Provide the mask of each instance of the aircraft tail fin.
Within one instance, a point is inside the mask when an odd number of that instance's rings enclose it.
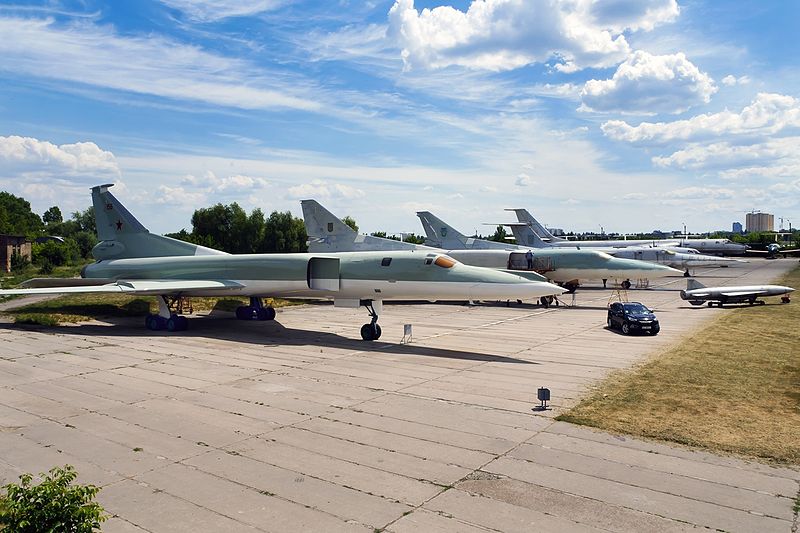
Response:
[[[465,249],[467,237],[428,211],[416,212],[423,226],[426,236],[426,245],[447,249]]]
[[[543,240],[537,232],[533,229],[529,223],[517,222],[519,223],[508,223],[503,225],[510,227],[516,241],[518,245],[536,248],[544,248],[553,247],[553,245]]]
[[[510,211],[514,211],[519,221],[530,225],[534,232],[542,239],[552,243],[553,242],[563,241],[564,239],[556,237],[532,216],[527,209],[523,209],[507,209]]]
[[[687,290],[692,290],[706,288],[706,286],[694,279],[688,279],[687,282]]]
[[[330,251],[351,251],[355,249],[354,244],[359,234],[314,199],[301,201],[304,222],[308,239],[309,252]]]
[[[105,184],[91,188],[96,228],[99,242],[91,252],[97,260],[172,256],[224,254],[224,252],[182,241],[150,233],[108,190],[114,184]]]

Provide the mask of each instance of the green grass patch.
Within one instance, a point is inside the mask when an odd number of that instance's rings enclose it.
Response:
[[[575,407],[556,419],[619,433],[680,443],[719,452],[728,452],[781,463],[800,464],[800,333],[800,304],[794,302],[787,305],[771,305],[728,309],[706,327],[684,339],[676,346],[633,369],[614,373]],[[775,283],[800,288],[800,267]],[[779,298],[770,298],[767,303],[777,303]]]
[[[149,313],[158,311],[157,297],[146,297],[117,294],[71,294],[6,311],[4,313],[13,317],[16,324],[35,324],[47,326],[54,326],[58,324],[83,322],[87,320],[119,317],[144,316]],[[203,298],[190,299],[194,312],[205,312],[215,310],[232,312],[240,305],[248,305],[249,298]],[[297,304],[301,302],[278,299],[264,299],[264,304],[277,308]]]

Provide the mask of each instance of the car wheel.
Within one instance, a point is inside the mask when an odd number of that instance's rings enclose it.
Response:
[[[630,333],[630,328],[627,322],[624,322],[622,325],[622,333],[626,335],[629,335]]]
[[[613,324],[613,322],[611,318],[609,317],[607,320],[607,325],[608,329],[614,329]]]

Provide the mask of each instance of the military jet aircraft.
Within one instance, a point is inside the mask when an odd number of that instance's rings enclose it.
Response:
[[[571,249],[540,249],[536,250],[512,244],[483,240],[465,236],[429,212],[417,212],[427,236],[426,244],[443,248],[460,260],[476,266],[486,266],[511,269],[535,271],[560,284],[571,292],[575,291],[582,280],[599,279],[605,280],[613,279],[626,289],[632,286],[631,279],[654,279],[681,273],[673,268],[635,260],[616,258],[599,251]],[[507,263],[499,263],[497,259],[505,259]],[[498,249],[504,251],[505,255],[497,253]],[[528,251],[531,256],[529,262]]]
[[[640,246],[667,247],[677,252],[686,252],[674,248],[688,248],[703,253],[714,255],[742,256],[749,247],[743,244],[735,243],[728,239],[691,239],[687,238],[652,240],[610,240],[588,241],[571,241],[554,236],[525,209],[508,209],[515,212],[519,222],[530,224],[533,229],[545,240],[559,247],[568,247],[577,245],[586,246],[609,246],[613,247]]]
[[[579,249],[603,251],[614,257],[639,260],[683,269],[685,278],[690,276],[690,268],[705,267],[725,267],[742,262],[748,262],[744,260],[697,253],[697,250],[674,247],[665,248],[644,246],[612,247],[574,246]],[[539,248],[554,248],[553,244],[545,242],[528,223],[519,222],[502,224],[510,227],[517,243]],[[561,249],[568,248],[564,245]]]
[[[613,258],[603,253],[578,250],[536,250],[528,268],[526,254],[528,249],[509,244],[467,238],[428,212],[418,213],[430,239],[431,235],[429,227],[438,226],[439,232],[450,236],[445,243],[454,247],[432,247],[366,235],[360,235],[314,200],[302,200],[302,205],[310,252],[395,249],[432,250],[442,252],[466,264],[509,271],[538,279],[556,281],[572,293],[579,285],[581,279],[617,279],[625,286],[630,287],[630,279],[652,279],[676,273],[674,269],[659,265],[653,265],[639,261]],[[472,247],[466,247],[464,242],[469,242]]]
[[[98,262],[85,266],[81,279],[68,280],[47,278],[30,280],[24,289],[0,290],[0,295],[80,293],[115,293],[158,296],[159,313],[146,316],[145,326],[152,330],[165,329],[172,331],[186,329],[189,320],[170,311],[170,301],[182,296],[249,296],[251,305],[237,308],[236,317],[245,320],[272,320],[276,310],[262,305],[261,297],[327,298],[333,300],[336,307],[367,308],[371,321],[360,328],[363,340],[373,340],[382,336],[378,322],[383,300],[503,300],[514,298],[535,298],[560,294],[565,291],[557,286],[510,273],[465,265],[440,252],[423,250],[340,253],[253,254],[233,255],[150,233],[109,191],[110,184],[91,188],[99,242],[92,251]]]
[[[800,253],[800,249],[785,249],[778,243],[770,243],[765,250],[760,250],[748,249],[746,254],[763,255],[768,259],[776,259],[781,253],[785,257],[788,255],[792,255]]]
[[[707,287],[693,279],[688,279],[687,284],[687,289],[680,292],[681,299],[689,301],[691,305],[699,306],[705,303],[711,308],[714,304],[721,307],[725,304],[742,303],[757,304],[764,305],[764,301],[758,297],[787,295],[782,298],[783,302],[789,303],[788,294],[796,289],[789,287],[772,285],[750,286],[731,286]]]

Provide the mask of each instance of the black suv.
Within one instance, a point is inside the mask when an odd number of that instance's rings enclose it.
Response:
[[[637,302],[615,302],[610,305],[608,311],[607,324],[609,329],[620,328],[622,332],[627,335],[637,332],[648,333],[655,336],[660,330],[660,325],[654,313],[648,308],[642,304]]]

